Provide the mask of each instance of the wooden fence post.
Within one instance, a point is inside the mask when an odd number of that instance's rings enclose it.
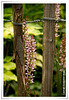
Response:
[[[25,96],[25,74],[24,61],[24,52],[23,47],[24,49],[23,45],[23,41],[22,30],[22,25],[14,25],[14,49],[16,61],[16,66],[17,74],[18,88],[18,96]],[[13,22],[18,23],[22,23],[22,17],[23,13],[22,8],[22,4],[14,4],[12,5],[13,11]]]
[[[53,70],[54,56],[54,42],[55,38],[54,40],[55,34],[55,21],[51,20],[53,21],[49,20],[44,20],[44,24],[43,35],[43,62],[42,77],[42,96],[46,96],[47,97],[52,96],[52,84]],[[55,4],[45,4],[44,7],[44,17],[53,18],[55,17]]]

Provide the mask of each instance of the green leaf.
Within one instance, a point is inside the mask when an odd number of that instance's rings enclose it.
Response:
[[[13,15],[11,14],[4,14],[4,17],[11,17]]]
[[[10,40],[13,36],[13,24],[12,26],[11,22],[6,22],[4,25],[3,34],[4,32],[3,37],[5,38],[9,38]]]
[[[30,85],[31,90],[33,90],[35,88],[39,90],[41,89],[41,83],[37,82],[35,83]]]
[[[4,10],[4,14],[8,14],[6,15],[11,14],[12,14],[12,7],[7,8],[9,7],[5,8]]]
[[[3,66],[6,70],[14,70],[16,68],[16,64],[12,62],[6,62],[8,63],[4,63]]]
[[[10,71],[6,71],[8,72],[4,73],[3,79],[5,80],[3,81],[9,81],[13,80],[17,81],[17,76]]]
[[[63,27],[62,32],[66,33],[66,29],[64,28]]]
[[[30,85],[31,92],[34,96],[34,91],[33,93],[34,89],[36,93],[38,95],[40,95],[41,85],[42,84],[38,82],[34,82],[36,83]]]
[[[43,47],[41,43],[37,42],[36,45],[38,49],[43,49]]]
[[[13,81],[14,82],[10,83],[10,86],[14,89],[15,93],[15,96],[19,95],[18,94],[18,87],[17,82]]]
[[[44,34],[42,33],[44,32],[40,32],[39,30],[32,28],[33,29],[29,28],[28,33],[29,34],[35,35],[36,36]]]
[[[35,55],[36,59],[42,61],[43,63],[43,59],[42,55],[41,55],[37,53]]]
[[[4,62],[10,62],[12,60],[12,56],[6,56],[4,60]]]
[[[39,30],[40,28],[42,30],[43,29],[39,24],[35,23],[29,23],[28,26],[28,34],[31,34],[37,36],[38,35],[42,35],[44,33]]]
[[[36,66],[40,66],[42,69],[42,65],[41,61],[36,60],[35,64]],[[35,66],[35,68],[36,68],[36,67]]]
[[[33,29],[31,28],[38,29],[43,29],[39,24],[35,23],[29,23],[28,26],[28,28],[30,28]]]
[[[52,96],[55,97],[57,97],[57,93],[53,93],[52,91]]]

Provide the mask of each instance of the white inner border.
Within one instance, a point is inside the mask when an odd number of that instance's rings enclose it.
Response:
[[[29,0],[19,1],[20,0],[16,1],[10,0],[11,1],[7,0],[8,1],[4,0],[0,2],[1,6],[0,9],[1,13],[0,16],[1,14],[0,19],[1,19],[0,22],[1,20],[0,27],[0,32],[1,30],[0,38],[1,36],[0,43],[0,49],[1,47],[0,51],[1,55],[0,53],[1,58],[0,56],[1,66],[0,65],[1,69],[1,71],[0,69],[1,73],[0,77],[1,75],[0,80],[1,80],[0,83],[0,92],[1,96],[0,94],[1,99],[6,99],[6,100],[10,99],[8,100],[15,99],[20,99],[18,100],[23,99],[28,99],[33,100],[31,99],[35,100],[34,99],[40,100],[38,99],[45,99],[43,100],[47,99],[51,100],[52,99],[68,99],[69,95],[68,89],[69,90],[67,82],[68,82],[68,75],[69,71],[68,73],[69,62],[68,64],[69,60],[69,45],[68,44],[69,40],[69,36],[68,38],[69,34],[68,35],[69,31],[69,27],[68,29],[69,22],[69,20],[68,16],[69,18],[68,13],[69,13],[68,8],[69,10],[69,5],[68,0],[59,0],[61,1],[57,0],[59,1],[55,0],[42,0],[44,1],[40,0],[35,0],[31,1],[33,0]],[[3,4],[5,3],[31,3],[29,4],[34,3],[40,3],[38,4],[43,3],[66,3],[66,13],[68,11],[68,12],[66,15],[66,21],[67,19],[66,24],[66,97],[3,97]]]

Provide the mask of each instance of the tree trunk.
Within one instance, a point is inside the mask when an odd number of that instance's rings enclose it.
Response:
[[[25,96],[25,74],[24,61],[24,51],[23,42],[22,29],[22,25],[14,25],[14,49],[16,61],[16,66],[17,74],[18,88],[18,96],[23,96],[21,97]],[[13,22],[18,23],[22,23],[22,19],[23,13],[22,8],[22,4],[14,4],[12,5],[13,9]]]
[[[47,97],[52,96],[52,83],[53,71],[53,67],[54,63],[53,65],[54,61],[54,42],[55,38],[54,40],[55,34],[55,22],[50,20],[44,20],[44,24],[43,35],[43,62],[42,77],[42,96],[46,96]],[[44,7],[44,17],[53,18],[55,17],[55,5],[53,4],[45,4]]]

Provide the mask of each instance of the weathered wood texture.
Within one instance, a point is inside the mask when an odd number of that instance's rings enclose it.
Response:
[[[43,35],[43,62],[42,77],[42,96],[48,97],[52,96],[52,85],[53,71],[53,67],[54,63],[53,65],[54,61],[54,44],[55,30],[55,22],[53,21],[47,20],[49,21],[44,20],[44,24]],[[55,5],[53,4],[45,4],[44,7],[44,17],[53,18],[55,17]]]
[[[14,49],[16,61],[16,67],[17,73],[18,87],[18,96],[25,96],[25,74],[24,61],[24,48],[23,50],[24,46],[23,48],[23,42],[22,29],[22,25],[18,26],[19,25],[14,25]],[[22,22],[23,11],[22,10],[22,4],[14,4],[12,5],[13,11],[13,22],[20,23]]]

